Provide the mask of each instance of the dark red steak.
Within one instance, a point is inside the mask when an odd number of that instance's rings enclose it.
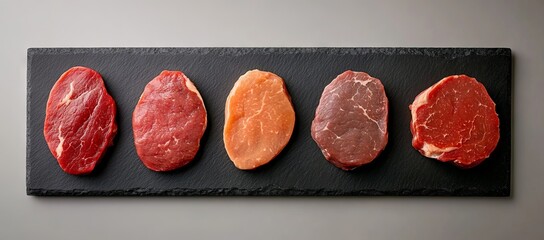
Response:
[[[77,175],[91,173],[108,147],[113,144],[113,139],[117,131],[117,126],[115,121],[116,113],[116,106],[112,97],[108,94],[102,78],[98,72],[86,67],[72,67],[59,77],[51,90],[47,104],[44,126],[44,136],[50,150],[62,169],[67,173]]]
[[[312,137],[321,149],[326,159],[336,166],[344,170],[350,170],[373,161],[386,146],[388,139],[388,100],[383,86],[380,80],[372,77],[366,73],[360,72],[346,71],[335,78],[323,91],[311,128]]]
[[[170,171],[181,167],[192,161],[198,151],[202,137],[207,125],[207,113],[202,99],[198,91],[191,81],[181,71],[164,71],[147,84],[135,108],[132,121],[135,145],[137,153],[145,166],[154,171]]]
[[[487,92],[484,86],[475,79],[464,75],[453,75],[445,78],[419,94],[410,106],[412,118],[411,123],[411,130],[413,135],[412,144],[420,153],[427,157],[436,159],[443,162],[451,162],[460,168],[470,168],[479,164],[488,157],[495,148],[499,139],[499,119],[495,109],[495,104]]]

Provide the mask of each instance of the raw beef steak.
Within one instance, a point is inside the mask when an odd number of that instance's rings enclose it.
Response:
[[[199,150],[200,142],[207,125],[207,113],[201,95],[191,81],[181,71],[164,71],[147,84],[135,108],[132,121],[134,138],[137,153],[145,166],[153,171],[170,171],[181,167],[192,161]]]
[[[461,168],[471,168],[485,160],[495,148],[499,139],[499,119],[495,109],[495,104],[488,94],[484,86],[475,79],[464,75],[453,75],[445,78],[419,94],[410,106],[412,118],[411,123],[411,131],[413,135],[412,144],[420,153],[427,157],[436,159],[445,162],[451,162]]]
[[[269,162],[286,146],[293,132],[295,121],[295,113],[287,90],[282,78],[272,73],[256,70],[251,70],[241,76],[235,84],[226,101],[225,114],[224,141],[225,147],[230,158],[236,167],[244,170],[256,168]]]
[[[327,160],[339,168],[346,170],[351,170],[374,160],[385,147],[388,141],[388,100],[383,86],[380,80],[362,72],[346,71],[338,76],[324,89],[312,123],[311,132],[313,138],[321,149],[323,154]]]
[[[91,173],[106,150],[112,143],[117,131],[117,126],[115,121],[116,113],[116,106],[114,101],[107,91],[102,78],[99,73],[89,68],[77,66],[71,68],[61,75],[51,90],[47,104],[44,126],[44,136],[50,150],[62,169],[67,173],[77,175]]]

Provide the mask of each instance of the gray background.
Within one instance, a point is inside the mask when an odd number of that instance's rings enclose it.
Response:
[[[544,239],[544,208],[544,163],[541,151],[544,134],[543,122],[544,84],[544,1],[395,1],[365,2],[271,1],[267,3],[259,1],[197,1],[193,2],[171,1],[95,1],[66,1],[13,1],[0,3],[0,92],[2,165],[0,172],[0,239],[140,239],[170,237],[193,239],[217,237],[224,239],[270,239],[287,238],[338,239]],[[30,47],[97,47],[101,46],[115,47],[254,46],[349,46],[370,47],[374,46],[447,47],[511,47],[514,55],[513,126],[513,196],[509,198],[364,197],[332,198],[258,197],[96,198],[42,198],[25,196],[25,181],[26,49]]]

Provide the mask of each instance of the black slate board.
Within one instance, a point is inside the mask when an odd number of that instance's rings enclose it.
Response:
[[[471,196],[509,196],[511,171],[511,50],[502,48],[467,49],[463,48],[93,48],[89,49],[69,48],[32,48],[28,50],[27,155],[27,194],[32,195],[343,195],[448,195]],[[422,156],[411,147],[410,118],[409,105],[417,94],[445,76],[466,73],[482,82],[495,102],[500,119],[501,137],[497,147],[488,160],[474,169],[464,170]],[[64,71],[75,65],[87,66],[101,72],[110,93],[117,102],[119,131],[113,147],[109,149],[101,164],[90,176],[71,176],[62,171],[48,149],[43,136],[43,126],[46,103],[50,89]],[[323,89],[334,77],[348,69],[367,72],[383,82],[390,102],[389,143],[384,152],[372,163],[352,172],[344,172],[327,162],[310,136],[310,124]],[[208,112],[209,125],[202,142],[202,148],[193,163],[179,170],[166,173],[153,172],[144,167],[135,153],[131,128],[131,114],[145,85],[164,69],[181,70],[196,84],[204,99]],[[284,78],[293,101],[297,119],[294,133],[289,144],[277,158],[267,165],[254,171],[241,171],[235,168],[228,158],[222,140],[225,100],[236,79],[248,70],[256,68],[273,72]]]

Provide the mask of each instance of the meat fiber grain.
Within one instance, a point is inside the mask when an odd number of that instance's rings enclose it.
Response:
[[[51,90],[47,103],[44,127],[44,134],[48,147],[62,169],[67,173],[76,175],[87,174],[93,170],[105,152],[107,147],[112,145],[117,131],[116,119],[116,105],[113,99],[106,90],[104,82],[100,74],[92,69],[78,66],[71,68],[61,75]]]
[[[429,88],[420,93],[409,107],[411,111],[411,131],[413,135],[412,143],[413,147],[426,157],[433,158],[443,162],[451,162],[460,168],[471,168],[476,166],[486,159],[496,147],[499,139],[499,119],[495,109],[495,105],[484,86],[475,79],[464,75],[452,75],[444,78]]]
[[[231,160],[237,168],[245,170],[254,169],[269,162],[279,154],[289,141],[295,125],[295,112],[290,100],[290,96],[282,78],[273,73],[257,70],[251,70],[240,77],[229,94],[226,102],[225,113],[224,142],[226,150]]]
[[[186,165],[194,159],[200,147],[200,142],[207,126],[207,115],[203,99],[194,84],[181,71],[164,71],[147,84],[134,110],[132,122],[135,146],[138,155],[145,166],[154,171],[170,171]]]
[[[388,101],[384,87],[379,79],[372,77],[366,73],[362,72],[346,71],[338,76],[324,89],[312,123],[311,132],[313,138],[320,148],[326,159],[337,167],[347,171],[371,162],[380,154],[387,144],[388,140]]]

